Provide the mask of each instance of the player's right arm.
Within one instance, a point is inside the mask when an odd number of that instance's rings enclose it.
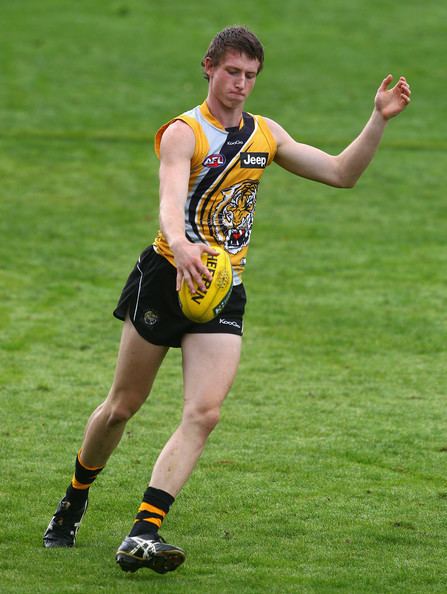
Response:
[[[195,138],[192,130],[184,121],[178,120],[170,125],[163,134],[160,146],[160,169],[159,173],[160,181],[160,227],[173,253],[177,271],[176,287],[179,291],[184,280],[193,293],[196,285],[204,291],[202,276],[210,277],[208,270],[201,261],[201,254],[205,251],[215,252],[204,244],[193,244],[185,237],[185,204],[188,192],[191,162],[195,147]]]

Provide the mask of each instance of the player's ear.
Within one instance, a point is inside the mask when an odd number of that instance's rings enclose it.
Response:
[[[214,67],[213,61],[211,57],[207,56],[204,60],[204,70],[208,77],[212,74]]]

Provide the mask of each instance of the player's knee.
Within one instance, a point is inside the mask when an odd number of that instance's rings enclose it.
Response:
[[[202,432],[208,434],[215,428],[218,423],[220,419],[220,407],[201,407],[199,408],[193,408],[186,411],[186,420],[191,423],[199,427]]]
[[[121,394],[119,398],[115,397],[105,404],[103,414],[105,414],[107,425],[112,426],[127,422],[138,410],[141,405],[141,401],[134,395],[127,393]]]
[[[202,410],[197,416],[197,421],[203,432],[207,434],[211,433],[218,423],[220,419],[220,411],[218,408]]]
[[[107,414],[106,421],[110,427],[118,425],[126,422],[133,416],[134,412],[127,407],[123,406],[116,406],[107,410]]]
[[[220,410],[221,409],[217,408],[207,410],[203,417],[202,421],[204,429],[210,432],[216,427],[220,419]]]

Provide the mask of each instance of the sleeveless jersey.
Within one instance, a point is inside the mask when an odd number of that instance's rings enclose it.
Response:
[[[155,151],[160,157],[160,144],[163,133],[172,122],[182,120],[191,127],[195,136],[195,148],[191,163],[191,168],[187,200],[185,204],[185,225],[186,237],[193,243],[202,242],[211,246],[220,245],[229,253],[233,269],[234,285],[240,284],[242,274],[246,264],[246,257],[254,220],[257,192],[260,180],[266,167],[271,164],[276,152],[276,142],[266,123],[261,116],[244,112],[240,127],[225,129],[211,113],[205,103],[175,118],[160,128],[155,137]],[[155,251],[175,266],[173,255],[163,234],[160,230],[154,242]]]

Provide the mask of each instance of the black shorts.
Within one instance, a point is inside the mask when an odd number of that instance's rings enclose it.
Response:
[[[131,320],[139,334],[149,342],[158,345],[173,347],[180,347],[184,335],[190,333],[216,333],[243,335],[243,317],[246,301],[245,289],[242,284],[234,287],[230,297],[221,314],[211,321],[203,324],[194,323],[185,317],[181,310],[176,289],[176,269],[166,259],[155,252],[152,245],[144,250],[129,277],[123,289],[117,306],[112,315],[123,321],[128,313]]]

